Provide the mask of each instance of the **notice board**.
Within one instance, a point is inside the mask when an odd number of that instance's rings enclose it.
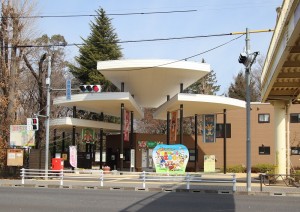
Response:
[[[23,149],[7,149],[7,166],[23,166],[23,159],[24,153]]]

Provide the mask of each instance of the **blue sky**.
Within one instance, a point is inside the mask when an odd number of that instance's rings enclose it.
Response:
[[[38,7],[41,15],[87,15],[95,14],[95,10],[101,7],[109,14],[116,14],[167,11],[190,10],[197,10],[196,12],[146,15],[112,16],[112,24],[121,41],[160,38],[180,37],[217,34],[236,32],[241,32],[248,28],[251,30],[274,29],[276,22],[276,7],[281,6],[283,0],[205,0],[147,0],[54,0],[38,0]],[[183,59],[201,53],[231,40],[239,36],[230,36],[151,42],[133,43],[121,44],[122,50],[125,59]],[[227,92],[228,88],[234,77],[244,67],[238,63],[238,55],[243,51],[245,44],[245,36],[240,38],[224,46],[191,59],[191,61],[201,61],[203,57],[207,63],[209,63],[217,75],[218,84],[222,86],[219,94]],[[39,29],[41,34],[47,34],[50,36],[54,34],[60,34],[64,36],[68,43],[82,43],[81,37],[86,38],[90,32],[90,22],[95,19],[92,17],[76,17],[72,18],[44,18],[38,20]],[[266,55],[272,35],[272,33],[259,33],[250,35],[250,43],[252,51],[260,51],[261,55]],[[78,53],[77,47],[67,47],[67,56],[71,61]]]

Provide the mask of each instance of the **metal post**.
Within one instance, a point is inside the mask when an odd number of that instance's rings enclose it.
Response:
[[[50,93],[51,89],[50,85],[51,69],[51,56],[49,53],[48,62],[48,71],[46,80],[47,96],[47,101],[46,118],[46,124],[45,122],[46,130],[45,155],[45,179],[48,179],[48,175],[49,159],[49,144],[50,124]]]
[[[180,83],[180,93],[183,93],[183,83]]]
[[[136,149],[134,147],[134,129],[133,125],[134,113],[132,110],[130,114],[131,115],[130,120],[131,124],[130,125],[131,130],[130,128],[130,151],[131,153],[132,149]],[[134,172],[132,171],[134,171],[134,167],[132,167],[132,163],[135,164],[135,155],[133,159],[132,154],[130,154],[130,162],[131,160],[130,167],[130,171]]]
[[[100,164],[99,169],[102,169],[103,160],[102,156],[103,152],[103,130],[101,127],[100,132],[100,137],[99,135],[100,139]]]
[[[62,132],[62,139],[61,152],[63,153],[65,150],[65,132]]]
[[[146,187],[146,183],[145,185],[146,179],[146,173],[147,172],[143,171],[143,189],[147,188]]]
[[[198,129],[197,124],[198,126],[198,119],[197,121],[198,117],[196,113],[195,116],[195,120],[194,124],[195,124],[194,128],[195,132],[195,148],[194,146],[195,150],[195,172],[197,171],[197,167],[198,155],[198,149],[197,151],[198,147]]]
[[[180,107],[180,144],[184,143],[183,142],[183,104],[181,104]]]
[[[124,125],[123,127],[124,121],[124,105],[125,104],[121,103],[121,124],[120,122],[121,128],[121,138],[120,153],[120,171],[122,171],[123,167],[123,150],[124,146],[123,148],[124,138]]]
[[[246,128],[247,134],[246,145],[247,173],[247,191],[250,192],[251,190],[251,149],[250,130],[250,72],[251,66],[246,66],[245,76],[246,84]],[[247,27],[246,30],[246,40],[245,38],[246,44],[246,51],[247,57],[249,57],[250,47],[249,40],[250,42],[249,36],[249,32]]]
[[[170,143],[170,113],[171,112],[167,111],[167,133],[166,131],[167,135],[167,145],[171,144]],[[167,101],[171,100],[170,99],[170,97],[168,94],[167,96]]]
[[[124,92],[124,82],[122,82],[121,85],[121,92]]]
[[[100,170],[100,186],[103,187],[104,175],[103,170]]]
[[[76,132],[76,126],[73,126],[72,129],[72,146],[75,146],[76,144],[75,140]],[[73,118],[76,118],[76,106],[73,106]],[[75,170],[74,166],[73,168],[72,166],[72,170]]]
[[[21,170],[22,184],[23,186],[25,183],[25,170],[23,167]]]
[[[224,147],[223,150],[224,154],[223,152],[224,160],[224,174],[226,174],[227,170],[226,171],[227,167],[226,168],[227,160],[227,154],[226,156],[227,151],[226,146],[227,132],[226,125],[227,125],[226,121],[227,123],[226,116],[226,109],[224,109],[223,114],[223,121],[224,137],[223,139],[224,143],[223,141],[224,145],[223,143]]]
[[[56,154],[57,139],[57,131],[55,128],[54,130],[53,134],[54,132],[53,145],[53,158],[55,158]]]

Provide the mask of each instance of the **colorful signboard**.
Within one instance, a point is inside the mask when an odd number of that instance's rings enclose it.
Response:
[[[165,173],[184,174],[185,172],[189,157],[189,153],[187,148],[184,145],[180,144],[171,145],[159,144],[153,149],[153,153],[152,154],[154,166],[156,170],[157,173]]]
[[[16,146],[20,147],[31,146],[35,146],[35,131],[30,130],[28,131],[27,129],[27,125],[10,125],[10,146]]]
[[[215,131],[216,127],[215,116],[216,115],[210,114],[206,115],[203,115],[203,141],[206,143],[214,143],[215,141],[216,134]]]
[[[163,142],[155,141],[138,141],[138,148],[139,150],[144,149],[152,149],[154,148],[159,144]]]

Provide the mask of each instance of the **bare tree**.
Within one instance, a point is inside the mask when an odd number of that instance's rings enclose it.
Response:
[[[20,18],[31,13],[35,5],[33,1],[27,0],[1,0],[0,41],[0,111],[0,137],[1,147],[5,148],[9,139],[9,125],[20,122],[20,118],[17,113],[19,105],[18,98],[19,90],[18,85],[22,62],[22,56],[24,52],[24,48],[19,47],[23,45],[28,37],[30,30],[28,30],[30,27],[27,19]],[[6,160],[0,160],[0,167],[2,167]]]

